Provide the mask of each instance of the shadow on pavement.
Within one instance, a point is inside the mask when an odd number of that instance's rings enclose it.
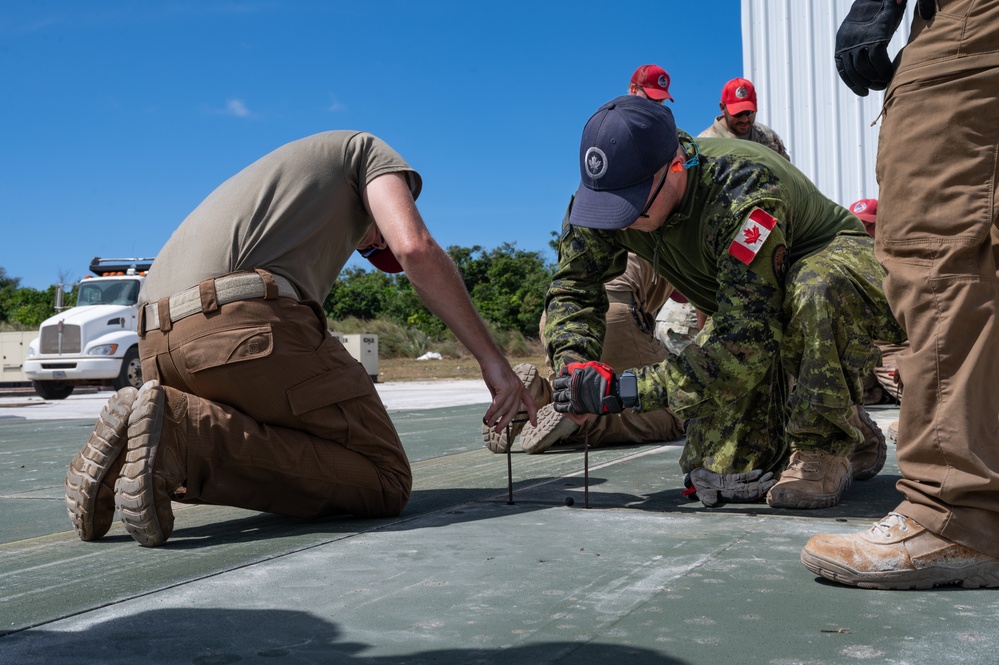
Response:
[[[284,610],[203,609],[152,610],[95,623],[78,630],[52,631],[35,628],[1,638],[5,661],[25,665],[66,665],[87,662],[109,665],[149,662],[218,665],[240,662],[333,663],[387,665],[438,663],[516,663],[520,664],[567,663],[582,665],[589,663],[612,663],[682,665],[686,662],[643,648],[597,642],[545,642],[487,650],[471,648],[416,651],[393,655],[369,656],[362,654],[379,646],[357,642],[338,642],[341,632],[336,625],[306,612]],[[417,625],[415,616],[413,625],[395,627],[391,630],[412,633],[412,644],[435,641],[433,629]]]

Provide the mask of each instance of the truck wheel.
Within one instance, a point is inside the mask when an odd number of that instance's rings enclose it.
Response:
[[[32,384],[34,389],[39,396],[46,400],[61,400],[66,398],[73,393],[75,385],[60,381],[33,381]]]
[[[120,373],[112,382],[112,386],[116,391],[129,386],[140,388],[143,384],[140,359],[136,347],[131,347],[126,353],[123,359]]]

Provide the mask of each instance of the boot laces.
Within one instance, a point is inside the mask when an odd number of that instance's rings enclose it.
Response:
[[[886,538],[891,538],[891,532],[893,528],[898,527],[900,531],[907,532],[908,528],[906,523],[907,517],[896,512],[891,512],[879,522],[873,525],[872,530],[877,530]]]

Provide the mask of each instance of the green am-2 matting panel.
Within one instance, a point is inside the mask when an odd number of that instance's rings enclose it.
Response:
[[[175,534],[163,548],[139,548],[118,524],[98,543],[81,543],[70,529],[61,497],[65,468],[93,425],[82,421],[19,421],[0,424],[0,663],[273,663],[858,663],[997,663],[999,592],[946,589],[929,592],[893,592],[852,589],[817,580],[798,561],[800,549],[811,533],[862,529],[896,506],[894,449],[881,476],[852,486],[841,505],[824,511],[778,511],[761,504],[706,509],[680,496],[679,442],[591,449],[589,453],[589,508],[584,507],[583,455],[580,449],[559,449],[535,456],[513,454],[514,504],[508,504],[507,459],[483,449],[479,429],[482,406],[397,412],[393,415],[414,465],[414,495],[403,515],[396,519],[302,521],[218,506],[177,506]],[[884,429],[898,412],[889,409],[874,414]]]

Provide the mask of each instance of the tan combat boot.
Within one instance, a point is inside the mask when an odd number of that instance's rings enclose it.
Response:
[[[878,426],[862,406],[855,405],[848,423],[860,430],[864,438],[863,442],[856,447],[849,457],[854,480],[867,480],[877,475],[883,467],[886,460],[887,450],[887,444],[884,435]]]
[[[514,421],[499,433],[494,432],[492,428],[485,425],[482,426],[482,434],[485,445],[492,451],[496,453],[506,453],[515,439],[521,432],[528,422],[526,414],[518,414]],[[551,390],[545,379],[539,375],[536,366],[525,363],[514,366],[513,370],[521,380],[538,409],[549,402]]]
[[[186,482],[187,410],[187,395],[177,390],[164,388],[156,380],[146,382],[140,389],[129,419],[128,448],[121,474],[115,486],[115,504],[127,530],[140,545],[151,547],[163,544],[171,535],[174,524],[170,495]]]
[[[138,391],[133,387],[125,387],[110,398],[102,410],[93,430],[86,443],[70,464],[65,481],[65,500],[69,518],[81,540],[92,541],[103,537],[108,531],[113,522],[115,508],[114,497],[114,486],[124,462],[128,439],[128,420]]]
[[[538,410],[537,417],[538,424],[536,428],[528,422],[524,427],[521,439],[521,445],[524,451],[530,454],[542,453],[553,445],[575,433],[579,426],[564,414],[557,412],[554,408],[554,404],[548,404]]]
[[[901,514],[893,512],[865,532],[850,534],[821,534],[812,537],[801,552],[801,561],[813,573],[842,584],[873,589],[926,589],[946,585],[958,585],[965,588],[999,588],[999,559],[945,539],[927,530],[915,521]]]
[[[852,478],[852,468],[848,458],[816,450],[797,450],[792,452],[787,468],[781,474],[780,480],[767,493],[767,503],[773,507],[793,509],[818,509],[831,507],[838,504],[844,491],[850,486]]]

